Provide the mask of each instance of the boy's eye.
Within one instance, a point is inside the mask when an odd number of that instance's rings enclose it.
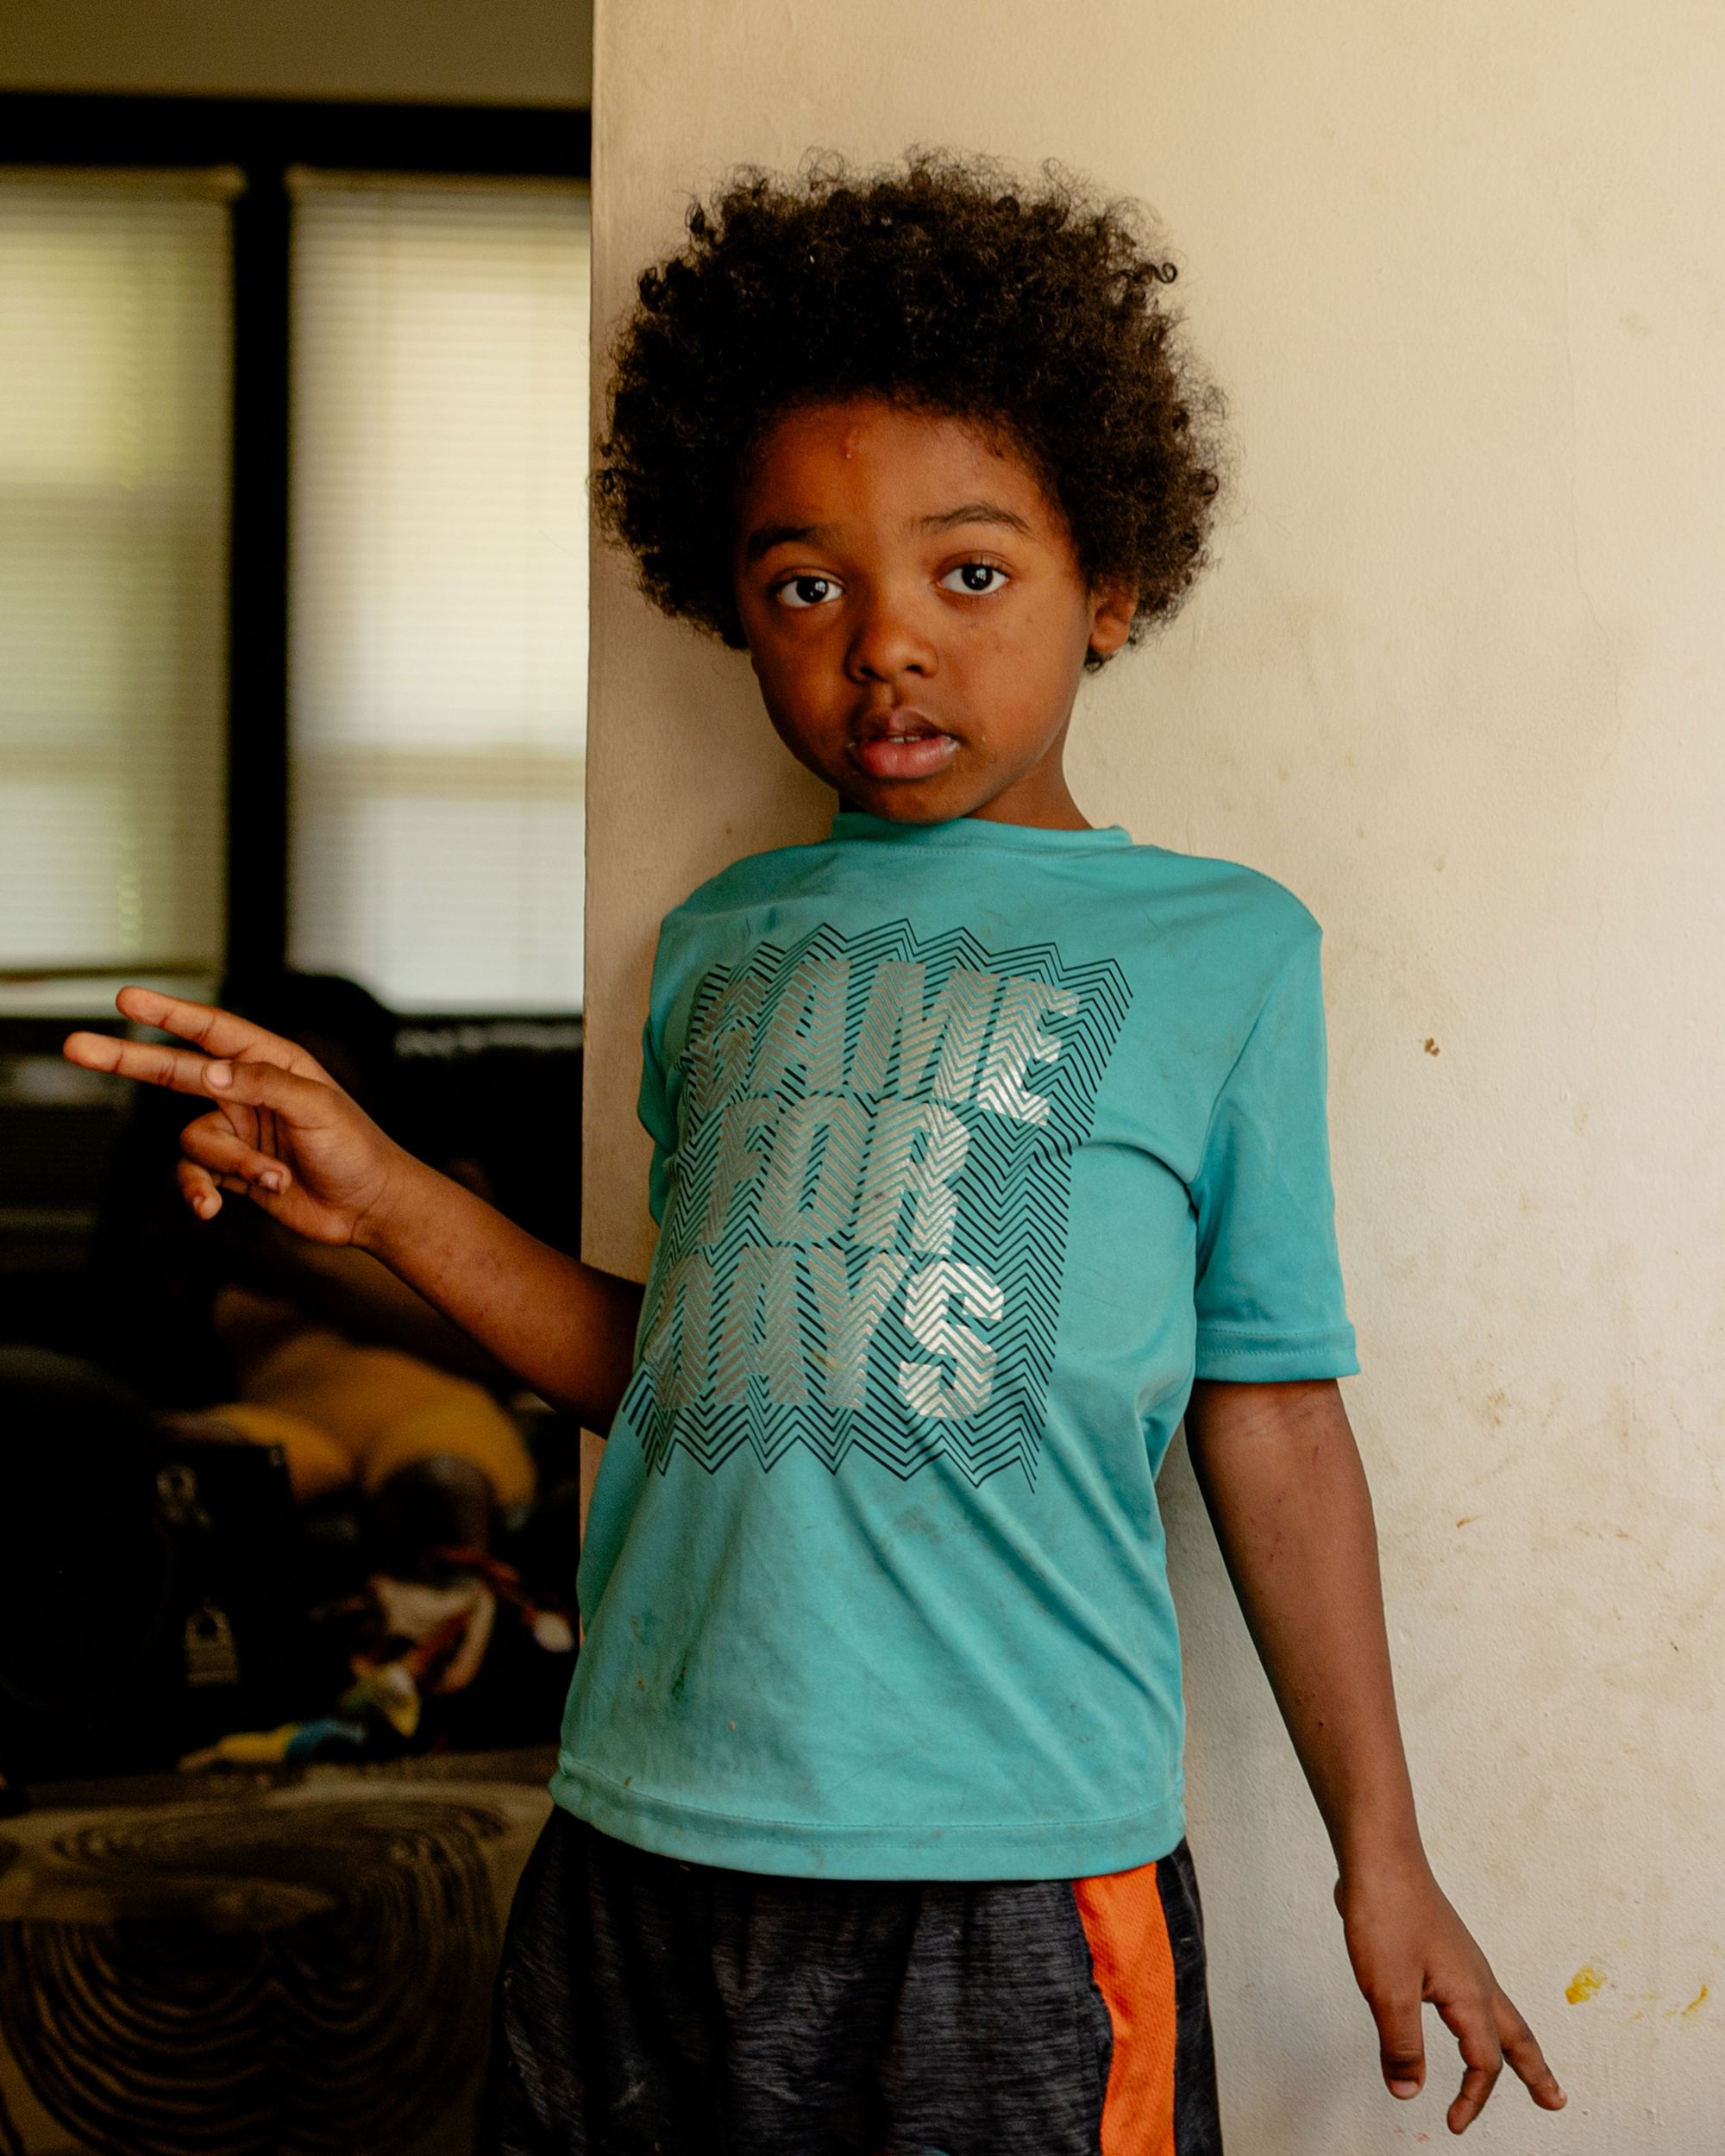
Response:
[[[960,590],[971,595],[985,595],[996,590],[1007,579],[1007,573],[994,564],[975,560],[960,564],[943,576],[941,582],[945,588]],[[956,586],[952,580],[956,578],[961,580]]]
[[[774,595],[779,604],[791,609],[801,611],[823,605],[840,589],[835,580],[824,576],[807,574],[792,578],[775,589]]]

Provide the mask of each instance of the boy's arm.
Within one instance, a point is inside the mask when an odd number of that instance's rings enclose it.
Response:
[[[1452,2132],[1463,2132],[1487,2100],[1506,2059],[1542,2108],[1558,2109],[1566,2101],[1524,2020],[1499,1987],[1484,1955],[1438,1886],[1422,1848],[1396,1712],[1370,1496],[1357,1448],[1333,1380],[1264,1384],[1197,1382],[1186,1417],[1189,1455],[1244,1614],[1333,1846],[1339,1872],[1336,1897],[1355,1974],[1379,2028],[1383,2076],[1394,2095],[1411,2098],[1424,2083],[1421,2001],[1431,2001],[1458,2042],[1466,2071],[1447,2117]]]
[[[630,1376],[633,1340],[643,1290],[640,1285],[559,1252],[521,1228],[467,1188],[404,1152],[388,1206],[365,1222],[354,1240],[551,1404],[578,1413],[585,1428],[607,1431]]]

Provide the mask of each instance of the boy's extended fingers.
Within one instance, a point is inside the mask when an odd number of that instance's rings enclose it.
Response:
[[[1404,2101],[1419,2094],[1426,2076],[1421,2001],[1417,1993],[1410,1992],[1399,1998],[1372,1998],[1370,2002],[1379,2032],[1382,2071],[1391,2093]]]
[[[1506,2061],[1527,2088],[1534,2100],[1546,2109],[1561,2109],[1568,2100],[1527,2022],[1508,1996],[1499,1992],[1497,2002],[1497,2024],[1501,2046]]]
[[[62,1051],[69,1060],[86,1067],[177,1092],[204,1095],[238,1105],[266,1108],[285,1115],[292,1122],[321,1121],[333,1089],[326,1083],[293,1073],[273,1062],[235,1062],[172,1048],[165,1044],[133,1042],[109,1035],[78,1031],[66,1038]]]
[[[120,990],[116,1003],[123,1016],[196,1043],[210,1056],[224,1057],[251,1056],[309,1076],[327,1076],[319,1065],[294,1043],[219,1007],[206,1006],[133,984]]]

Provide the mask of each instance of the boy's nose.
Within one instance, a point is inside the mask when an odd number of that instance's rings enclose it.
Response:
[[[893,680],[906,674],[925,678],[936,673],[939,661],[934,646],[902,607],[884,596],[869,606],[858,622],[847,653],[846,671],[853,681]]]

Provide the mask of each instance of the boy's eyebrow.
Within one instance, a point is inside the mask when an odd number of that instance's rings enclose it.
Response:
[[[818,525],[801,525],[780,523],[762,525],[750,535],[744,550],[746,561],[751,565],[780,544],[805,542],[820,536],[825,528]]]
[[[1024,517],[998,504],[977,499],[913,520],[913,529],[932,533],[974,523],[994,523],[1028,534],[1032,527]],[[823,538],[828,528],[820,525],[778,523],[762,525],[749,536],[744,550],[745,561],[752,565],[778,545],[804,543]]]
[[[969,523],[991,523],[1000,524],[1026,534],[1031,532],[1031,525],[1024,517],[1000,505],[979,499],[917,520],[918,528],[928,531],[943,530]]]

